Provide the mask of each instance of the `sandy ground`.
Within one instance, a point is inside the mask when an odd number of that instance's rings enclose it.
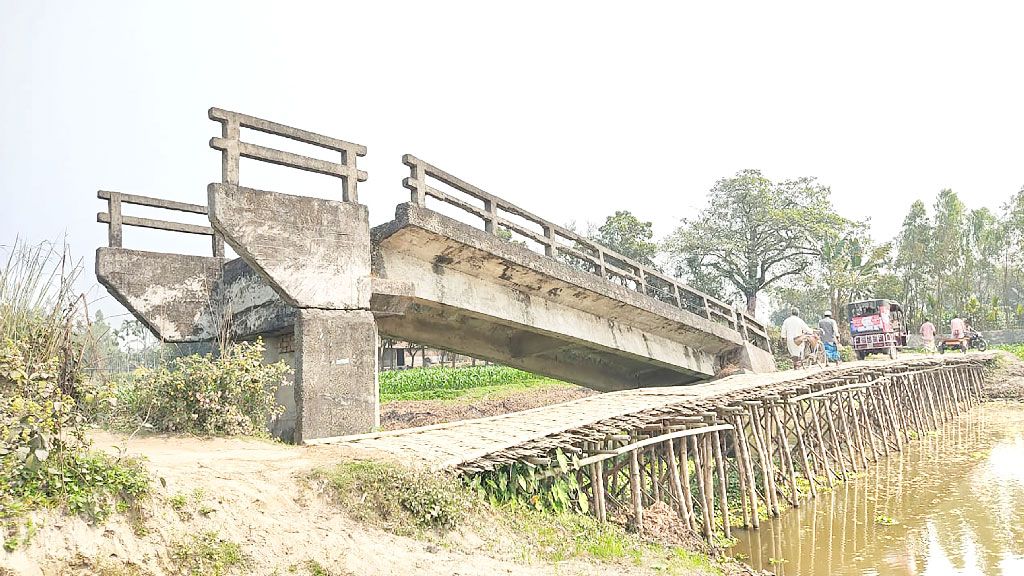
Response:
[[[142,572],[115,571],[109,574],[176,574],[168,553],[173,543],[204,531],[216,531],[223,537],[239,543],[252,560],[251,568],[237,573],[266,574],[308,574],[302,566],[313,559],[335,574],[386,575],[431,574],[473,576],[544,574],[656,574],[651,568],[578,562],[551,564],[541,562],[525,563],[515,546],[496,546],[507,551],[497,551],[493,535],[486,540],[470,532],[448,534],[441,546],[419,539],[398,537],[351,520],[316,487],[302,480],[310,470],[357,455],[338,447],[297,447],[249,439],[209,439],[161,436],[127,438],[98,431],[94,436],[95,447],[145,456],[154,479],[154,500],[144,506],[145,534],[137,535],[129,518],[120,515],[99,526],[90,526],[81,519],[51,514],[35,515],[43,524],[27,546],[10,553],[0,552],[0,575],[62,575],[95,574],[93,567],[99,560],[111,566],[136,565]],[[178,492],[191,493],[198,488],[204,493],[200,504],[213,510],[183,520],[167,501]]]
[[[577,386],[553,386],[545,388],[523,390],[501,395],[495,398],[481,398],[470,402],[408,401],[390,402],[381,406],[381,429],[386,430],[394,430],[497,415],[565,402],[596,394],[596,391]]]

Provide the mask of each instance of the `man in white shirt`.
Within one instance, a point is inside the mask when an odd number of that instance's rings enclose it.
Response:
[[[799,310],[794,307],[791,311],[791,316],[784,321],[781,328],[781,335],[785,340],[795,368],[799,368],[803,365],[800,360],[801,350],[801,345],[796,342],[797,338],[810,331],[809,327],[799,316]]]

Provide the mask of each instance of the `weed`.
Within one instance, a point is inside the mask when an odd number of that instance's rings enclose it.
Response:
[[[469,492],[452,476],[411,469],[390,463],[364,461],[342,463],[327,471],[315,471],[312,477],[326,479],[337,495],[339,500],[356,518],[373,521],[395,532],[407,535],[414,532],[413,528],[435,528],[443,531],[455,528],[463,517],[470,505]]]
[[[889,526],[898,525],[899,523],[898,521],[885,515],[880,514],[876,516],[875,521],[876,524],[884,526]]]
[[[348,576],[352,573],[348,571],[338,572],[329,570],[315,560],[311,559],[305,563],[305,568],[311,576]]]
[[[173,543],[171,547],[171,557],[181,572],[197,576],[204,576],[209,575],[220,576],[236,568],[245,568],[249,563],[249,559],[241,550],[237,543],[221,538],[217,532],[209,531],[192,536],[187,540]]]

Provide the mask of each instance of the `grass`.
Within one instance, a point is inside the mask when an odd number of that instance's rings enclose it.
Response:
[[[524,562],[561,562],[573,559],[644,566],[665,574],[720,573],[719,569],[702,553],[660,544],[643,538],[612,522],[600,523],[593,517],[572,512],[555,513],[537,510],[523,504],[493,505],[457,478],[449,475],[409,469],[390,463],[349,461],[313,473],[312,480],[325,483],[336,503],[355,519],[403,536],[413,536],[442,543],[446,532],[455,529],[466,529],[484,538],[489,549],[507,549]],[[330,574],[315,569],[310,562],[302,566],[312,574]]]
[[[570,385],[559,381],[542,377],[512,368],[494,365],[459,368],[433,367],[381,372],[380,377],[380,399],[382,403],[398,401],[421,400],[435,400],[455,402],[507,396],[521,390],[545,388]]]
[[[435,529],[442,532],[455,528],[462,520],[471,505],[470,494],[460,481],[451,475],[410,469],[393,463],[366,461],[352,461],[341,463],[328,470],[313,471],[313,479],[323,480],[334,493],[335,499],[353,518],[379,526],[401,535],[416,535],[423,530]]]
[[[246,568],[249,563],[249,558],[242,552],[240,547],[237,543],[221,538],[216,531],[206,531],[192,536],[184,540],[173,543],[171,547],[171,558],[182,573],[198,576],[221,576],[237,569]]]

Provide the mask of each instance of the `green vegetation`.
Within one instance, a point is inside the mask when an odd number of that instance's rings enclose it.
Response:
[[[897,520],[881,514],[876,516],[875,521],[876,524],[884,526],[891,526],[899,524]]]
[[[501,466],[492,471],[479,473],[470,478],[469,486],[490,502],[494,507],[525,508],[556,513],[576,511],[586,514],[589,510],[589,499],[581,490],[576,476],[573,472],[579,469],[578,459],[574,456],[571,462],[560,450],[556,450],[554,462],[549,466],[541,468],[528,466],[518,463]]]
[[[407,400],[434,400],[475,399],[494,394],[506,394],[513,390],[564,385],[564,383],[541,377],[509,367],[492,365],[460,368],[432,367],[381,372],[379,380],[381,402],[387,402]]]
[[[219,356],[195,354],[176,358],[153,369],[140,368],[132,376],[113,384],[112,392],[117,400],[116,409],[111,411],[108,422],[113,428],[133,429],[140,425],[162,431],[217,435],[237,435],[267,436],[267,419],[281,414],[284,408],[275,402],[275,390],[291,372],[283,360],[273,364],[262,364],[264,347],[261,340],[228,345]]]
[[[1024,343],[1018,343],[1016,344],[1001,345],[996,347],[998,349],[1007,351],[1013,354],[1020,359],[1024,361]]]
[[[330,469],[315,472],[310,479],[323,482],[332,492],[338,505],[356,519],[379,526],[395,534],[435,538],[455,528],[469,528],[490,541],[489,546],[514,546],[523,561],[530,562],[538,558],[548,562],[582,559],[635,564],[670,574],[688,574],[696,570],[718,573],[705,554],[663,545],[639,536],[612,522],[601,523],[591,516],[579,513],[580,507],[572,496],[552,494],[567,486],[541,477],[551,469],[534,474],[537,484],[531,491],[529,481],[519,468],[507,468],[466,482],[453,476],[410,469],[398,465],[375,462],[344,462]],[[497,485],[491,489],[488,480],[507,475],[504,492]],[[562,456],[556,465],[569,470],[574,464]],[[320,574],[307,563],[309,573]]]
[[[232,541],[221,538],[217,532],[208,531],[193,535],[184,540],[173,543],[171,547],[171,557],[181,573],[196,576],[220,576],[236,569],[245,568],[249,563],[248,557],[242,553],[239,545]]]
[[[328,470],[313,472],[313,478],[325,480],[337,498],[337,502],[356,519],[378,525],[402,535],[414,534],[417,529],[437,529],[443,532],[455,528],[464,517],[471,504],[468,492],[454,476],[407,468],[391,463],[362,461],[342,463]]]
[[[80,268],[71,261],[66,247],[59,251],[51,244],[29,246],[18,243],[11,249],[5,269],[0,270],[0,520],[6,529],[5,547],[9,549],[29,540],[34,529],[30,521],[23,528],[17,520],[27,511],[45,507],[60,508],[99,523],[116,511],[126,511],[149,490],[149,478],[138,460],[92,452],[85,437],[83,412],[104,401],[94,386],[84,380],[79,367],[87,342],[80,324],[84,316],[84,296],[74,294],[72,287]]]

